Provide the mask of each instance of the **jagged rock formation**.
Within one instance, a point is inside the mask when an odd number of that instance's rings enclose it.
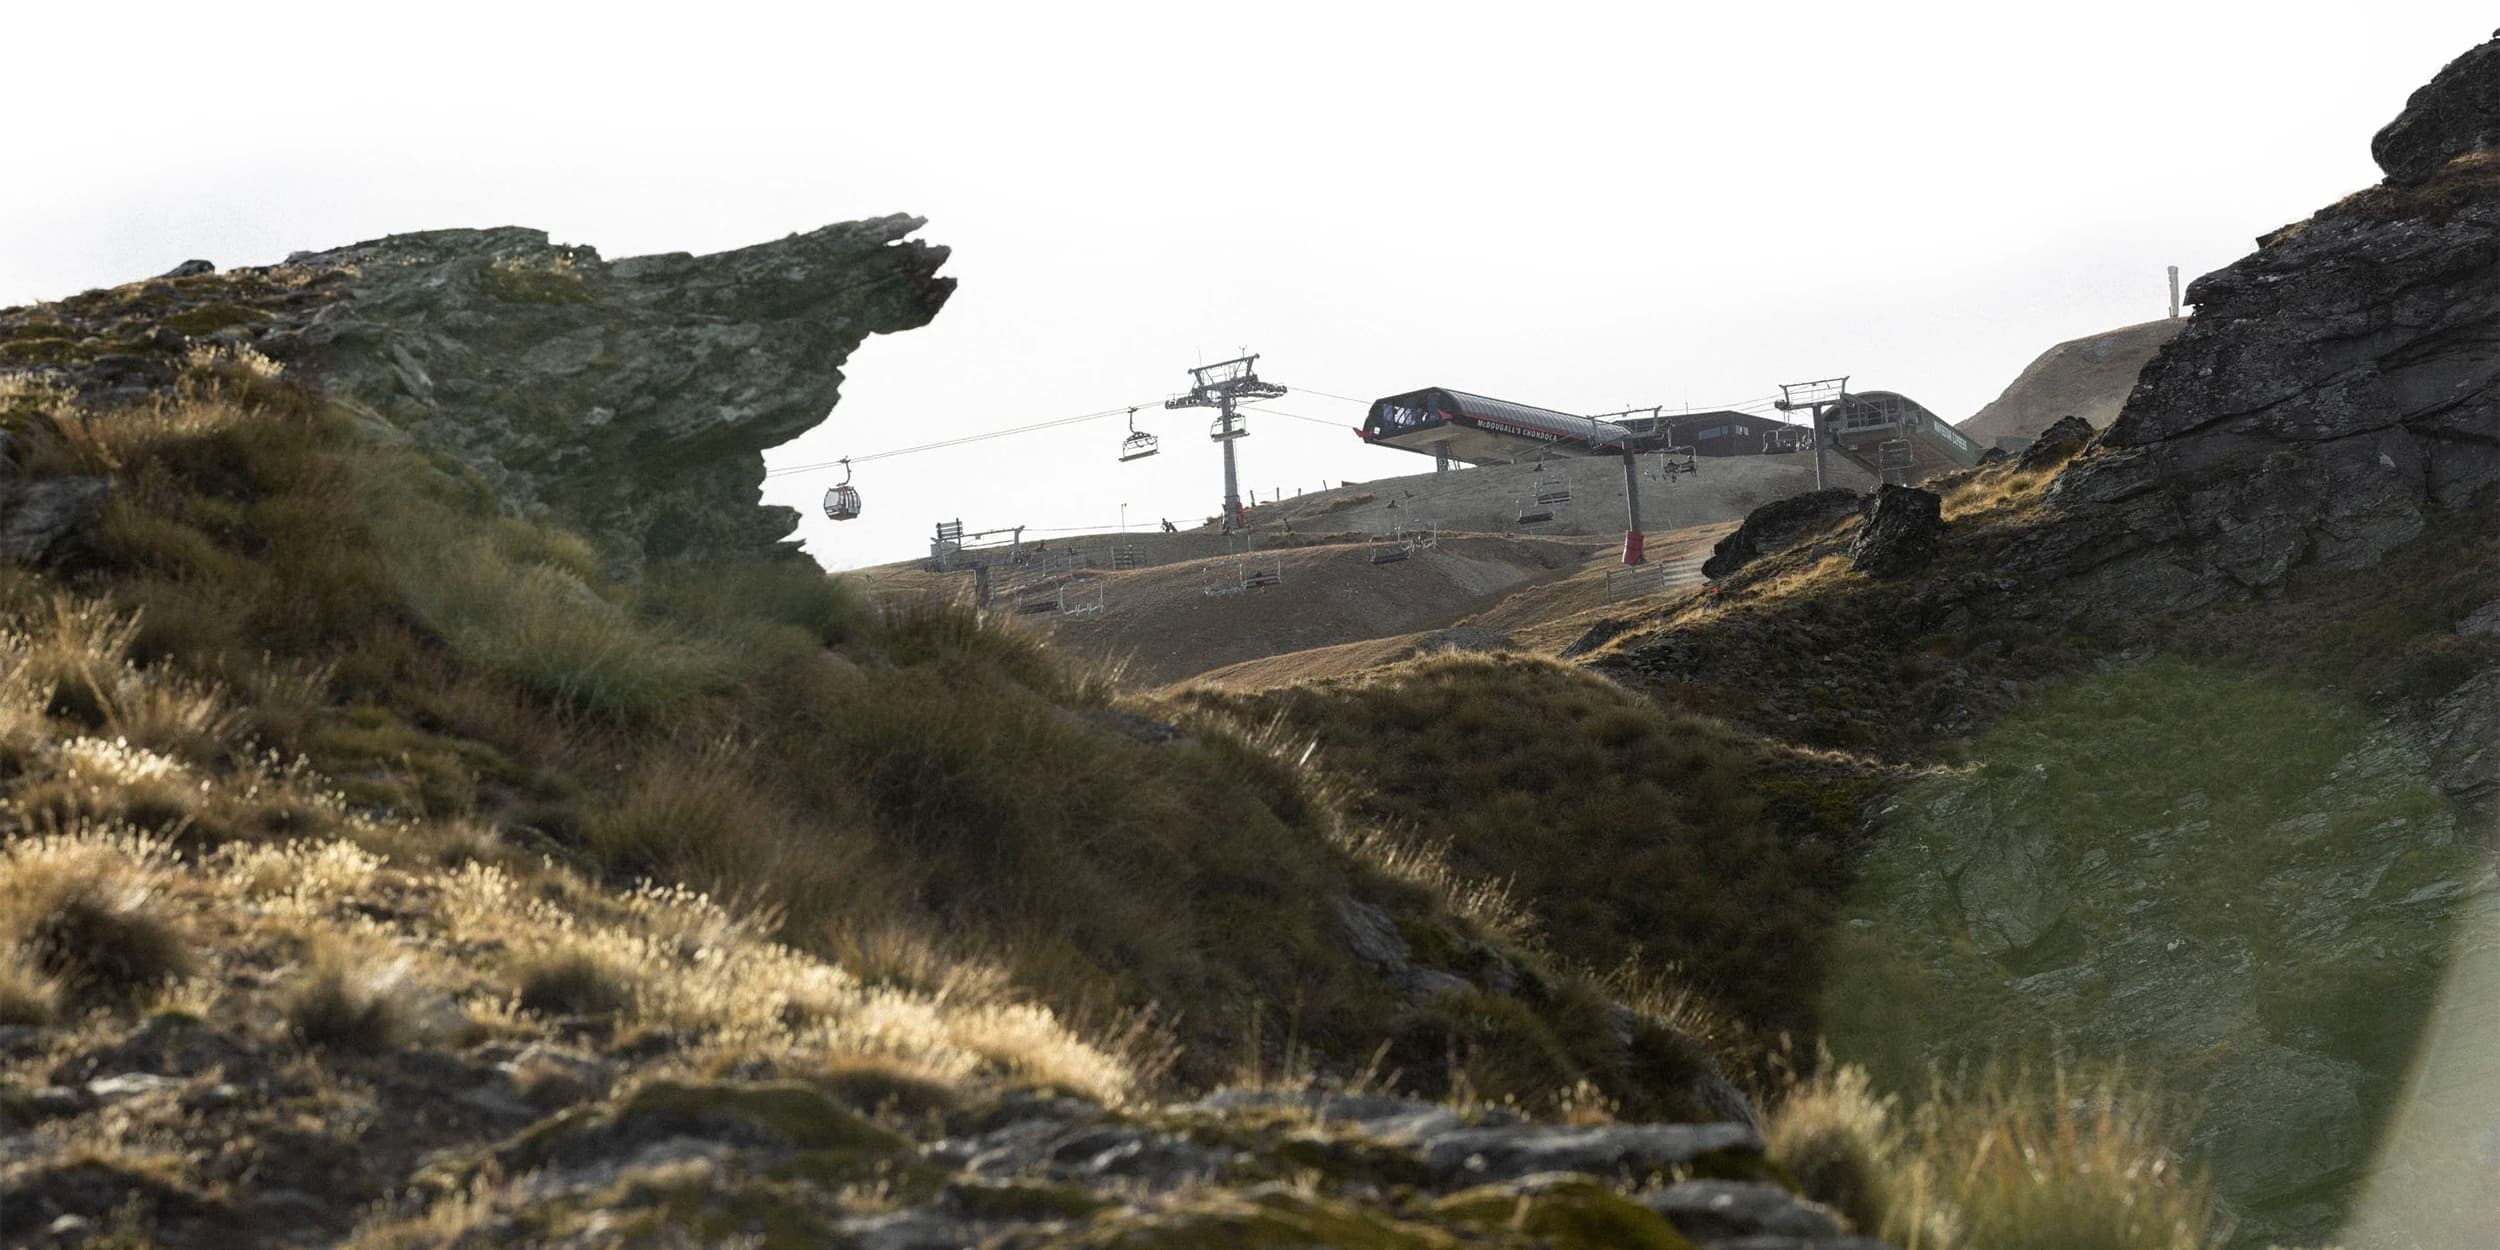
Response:
[[[2403,112],[2373,138],[2372,154],[2391,182],[2408,185],[2429,181],[2459,153],[2500,146],[2500,32],[2495,32],[2495,40],[2467,52],[2409,98]]]
[[[924,220],[895,216],[834,226],[707,257],[673,253],[605,262],[589,247],[551,245],[543,232],[511,228],[406,234],[290,259],[295,267],[349,272],[338,299],[298,333],[330,388],[422,445],[473,470],[510,505],[549,509],[605,538],[613,553],[649,557],[767,549],[795,528],[794,511],[759,507],[763,451],[820,423],[838,398],[842,364],[867,336],[926,325],[953,290],[954,280],[935,275],[948,250],[907,238]]]
[[[2044,528],[2021,562],[2093,595],[2185,606],[2209,601],[2235,588],[2273,588],[2300,565],[2330,570],[2368,565],[2421,530],[2426,506],[2463,504],[2500,480],[2500,159],[2487,148],[2487,115],[2466,104],[2485,97],[2500,60],[2489,43],[2450,65],[2381,136],[2381,153],[2394,153],[2390,181],[2263,238],[2258,252],[2191,285],[2197,316],[2146,370],[2117,422],[2062,476],[2050,499],[2061,520]]]
[[[1968,746],[1984,769],[1907,790],[1886,820],[1865,881],[1859,983],[1884,987],[1828,1016],[1835,1046],[1871,1060],[1925,1063],[2047,1043],[2161,1072],[2203,1107],[2190,1144],[2214,1171],[2239,1244],[2446,1244],[2416,1235],[2362,1237],[2342,1223],[2375,1174],[2407,1175],[2384,1154],[2389,1124],[2490,1122],[2494,744],[2500,742],[2500,673],[2485,637],[2500,612],[2452,590],[2370,619],[2418,584],[2488,587],[2492,518],[2500,506],[2500,39],[2453,62],[2375,145],[2388,180],[2262,239],[2258,252],[2198,281],[2197,314],[2144,370],[2118,419],[2058,476],[2042,517],[2010,540],[1974,613],[1984,620],[2158,618],[2050,692],[2007,711]],[[2400,681],[2321,670],[2311,651],[2440,655]],[[2416,1061],[2448,1064],[2439,1079],[2406,1084]],[[2411,1176],[2403,1203],[2448,1194]]]
[[[1756,558],[1784,549],[1859,511],[1864,497],[1855,491],[1838,487],[1801,493],[1765,504],[1747,514],[1738,529],[1719,541],[1701,568],[1705,576],[1716,579],[1730,574]]]
[[[194,351],[250,349],[317,378],[384,439],[412,444],[457,465],[517,513],[556,516],[590,533],[618,565],[683,554],[768,551],[796,526],[791,509],[759,507],[763,451],[820,423],[838,398],[843,363],[867,336],[926,325],[954,288],[937,273],[948,250],[908,238],[922,219],[898,216],[841,224],[713,256],[672,254],[603,261],[591,247],[553,245],[542,231],[513,228],[410,233],[292,257],[282,265],[218,273],[205,261],[188,261],[158,279],[0,313],[0,372],[27,374],[96,406],[139,402],[172,389]]]
[[[2033,360],[1996,399],[1956,426],[1986,447],[2003,439],[2033,438],[2062,416],[2075,415],[2099,429],[2114,422],[2145,364],[2188,323],[2186,319],[2160,319],[2058,343]]]
[[[1851,540],[1849,549],[1852,569],[1879,578],[1901,577],[1924,567],[1933,560],[1943,528],[1940,497],[1931,491],[1888,483],[1879,488],[1866,522]]]

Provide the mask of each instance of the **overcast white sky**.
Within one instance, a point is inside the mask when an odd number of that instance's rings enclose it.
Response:
[[[12,111],[0,212],[0,306],[148,276],[194,255],[232,266],[403,230],[521,223],[611,256],[730,248],[843,219],[905,211],[925,216],[962,286],[933,326],[863,346],[836,414],[771,460],[792,465],[1159,399],[1186,385],[1185,367],[1254,349],[1270,381],[1361,398],[1439,384],[1572,411],[1739,400],[1836,372],[1966,417],[2054,341],[2164,315],[2164,265],[2202,274],[2250,250],[2251,238],[2377,179],[2367,140],[2440,65],[2492,33],[2490,6],[2466,3],[1716,4],[758,5],[70,5],[0,5]],[[913,555],[936,520],[1052,527],[1195,522],[1216,510],[1220,463],[1200,412],[1147,410],[1164,455],[1116,464],[1117,421],[881,461],[860,470],[868,516],[837,528],[814,511],[827,477],[776,477],[768,497],[808,510],[808,547],[834,568]],[[1428,469],[1424,458],[1357,444],[1358,405],[1301,393],[1272,406],[1323,422],[1261,417],[1242,446],[1246,484],[1264,493]]]

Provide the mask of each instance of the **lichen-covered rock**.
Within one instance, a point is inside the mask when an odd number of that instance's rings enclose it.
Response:
[[[290,258],[291,267],[348,273],[335,303],[306,321],[287,345],[323,375],[333,396],[472,471],[513,507],[549,510],[593,532],[616,557],[657,557],[770,549],[795,527],[793,511],[759,506],[763,451],[819,424],[837,401],[844,362],[867,336],[926,325],[955,285],[937,274],[947,249],[907,239],[923,220],[897,216],[839,225],[706,257],[674,254],[605,261],[590,247],[552,245],[543,232],[514,228],[413,233]]]
[[[2459,155],[2500,145],[2500,31],[2493,40],[2464,53],[2409,98],[2403,111],[2373,138],[2372,155],[2391,181],[2414,184],[2433,178],[2444,164]]]
[[[1943,529],[1940,497],[1931,491],[1887,483],[1880,488],[1866,523],[1857,531],[1849,546],[1852,569],[1878,578],[1900,577],[1923,567],[1934,559]]]
[[[282,265],[219,272],[191,261],[159,278],[0,312],[0,373],[25,375],[94,409],[148,402],[173,390],[198,351],[254,352],[319,381],[384,440],[412,444],[453,464],[512,511],[564,520],[594,537],[621,572],[644,558],[770,551],[795,528],[794,511],[760,506],[763,452],[821,423],[838,398],[844,362],[868,336],[926,325],[955,285],[936,273],[948,250],[909,238],[922,220],[897,216],[832,226],[706,257],[672,254],[603,261],[593,248],[552,244],[544,232],[515,228],[410,233],[292,257]]]
[[[1762,505],[1746,515],[1737,530],[1715,543],[1712,555],[1703,563],[1703,575],[1713,579],[1723,577],[1753,560],[1788,547],[1858,512],[1864,498],[1855,491],[1837,487],[1798,494]]]

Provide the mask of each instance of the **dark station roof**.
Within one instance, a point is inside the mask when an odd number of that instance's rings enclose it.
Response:
[[[1446,450],[1451,459],[1471,463],[1506,463],[1553,456],[1586,456],[1615,454],[1642,447],[1642,437],[1621,424],[1439,387],[1430,387],[1375,400],[1359,433],[1368,442],[1429,455]]]

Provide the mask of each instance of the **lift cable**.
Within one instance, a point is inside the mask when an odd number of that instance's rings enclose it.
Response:
[[[1161,401],[1151,401],[1137,405],[1125,405],[1096,411],[833,460],[775,468],[764,474],[768,479],[820,471],[884,459],[961,446],[1127,415]],[[1254,404],[1242,407],[1263,413],[1336,428],[1346,428],[1343,422]],[[1716,410],[1767,414],[1775,397],[1766,396],[1717,406]],[[1368,406],[1372,401],[1298,385],[1291,392]]]
[[[992,431],[961,436],[918,445],[848,457],[847,461],[854,464],[958,446],[1120,416],[1146,405],[1125,405],[1095,412],[1043,421]],[[845,461],[835,460],[808,464],[788,466],[768,471],[766,477],[776,477],[840,467]]]

